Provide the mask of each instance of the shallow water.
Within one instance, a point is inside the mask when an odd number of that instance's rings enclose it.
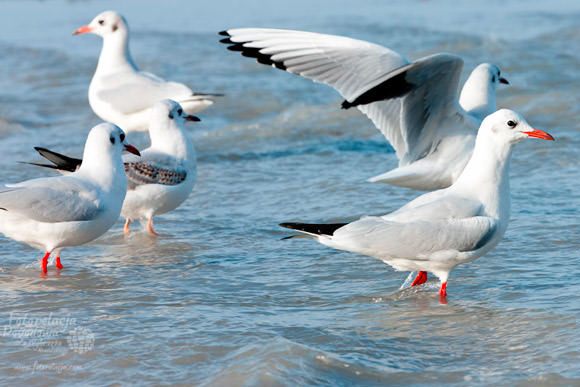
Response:
[[[580,5],[572,1],[509,3],[493,0],[459,7],[452,1],[423,1],[398,3],[301,0],[273,5],[266,1],[202,3],[198,2],[145,2],[79,1],[3,1],[0,5],[0,139],[2,182],[12,182],[44,175],[48,172],[15,162],[36,159],[32,146],[40,145],[78,156],[89,128],[100,121],[90,111],[86,94],[101,43],[96,36],[70,37],[71,32],[102,10],[113,8],[126,15],[132,28],[132,53],[141,68],[194,86],[196,90],[222,92],[228,95],[200,115],[203,122],[188,126],[199,155],[198,182],[190,199],[180,209],[157,218],[157,230],[167,235],[156,239],[140,231],[124,238],[121,220],[104,236],[88,245],[64,250],[64,270],[41,279],[37,261],[42,253],[0,236],[0,371],[4,384],[138,383],[223,385],[242,384],[484,384],[580,384],[580,310],[579,173]],[[246,26],[284,27],[340,34],[384,44],[412,59],[444,50],[464,56],[466,71],[485,60],[498,64],[512,85],[498,91],[498,104],[522,112],[530,123],[555,135],[557,142],[525,141],[515,149],[512,165],[512,219],[504,240],[489,255],[452,271],[447,305],[440,305],[434,278],[418,289],[400,288],[409,277],[374,259],[327,248],[309,240],[279,240],[289,234],[276,226],[280,221],[338,221],[391,211],[419,194],[414,191],[364,181],[395,166],[397,158],[373,125],[356,111],[340,111],[341,98],[332,89],[267,67],[231,53],[218,43],[218,30]]]

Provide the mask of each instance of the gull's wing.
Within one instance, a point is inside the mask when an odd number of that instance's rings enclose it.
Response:
[[[381,217],[366,217],[336,230],[331,238],[331,243],[344,249],[380,258],[406,258],[419,259],[426,258],[433,253],[443,251],[470,252],[485,246],[492,238],[498,227],[498,220],[484,215],[460,219],[453,218],[436,221],[419,221],[402,223],[389,221]]]
[[[395,148],[401,166],[424,157],[436,148],[439,141],[448,134],[446,127],[437,125],[437,121],[461,111],[457,102],[458,83],[463,65],[462,58],[448,54],[438,54],[410,63],[403,57],[390,49],[368,42],[337,36],[300,31],[269,29],[248,28],[244,29],[231,29],[220,33],[228,38],[220,40],[232,51],[240,51],[242,55],[255,58],[260,62],[334,87],[347,100],[342,104],[345,108],[356,106],[367,115]]]
[[[482,212],[482,203],[478,200],[467,198],[461,195],[455,195],[446,188],[441,190],[433,191],[416,198],[397,210],[381,217],[385,220],[404,223],[419,221],[436,221],[454,218],[457,219],[462,219],[484,215]]]
[[[188,171],[175,158],[163,153],[148,149],[142,152],[141,157],[137,157],[129,154],[123,157],[128,184],[128,189],[135,189],[137,186],[149,184],[172,185],[177,185],[183,182],[188,177]]]
[[[173,185],[177,185],[183,182],[187,176],[187,172],[183,167],[169,168],[163,168],[151,163],[143,162],[134,162],[130,163],[125,163],[125,169],[127,177],[129,189],[134,189],[136,186],[148,184]]]
[[[36,179],[13,185],[0,186],[0,208],[40,222],[53,223],[75,221],[88,221],[96,218],[103,209],[103,204],[99,198],[97,192],[81,182],[68,176]]]
[[[172,82],[168,82],[149,73],[141,72],[131,72],[127,71],[106,76],[100,78],[100,86],[97,96],[103,101],[111,105],[114,109],[126,114],[135,113],[147,109],[157,102],[166,98],[177,99],[192,96],[193,92],[190,88],[180,83]]]

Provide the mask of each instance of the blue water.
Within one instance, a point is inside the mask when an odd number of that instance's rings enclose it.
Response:
[[[350,384],[580,385],[580,284],[580,215],[579,129],[580,3],[574,1],[482,2],[427,1],[233,1],[208,2],[164,1],[7,1],[0,2],[0,181],[13,182],[45,175],[49,172],[15,162],[37,159],[32,147],[38,144],[78,156],[89,128],[99,122],[88,106],[87,91],[101,44],[96,36],[71,36],[71,32],[105,9],[115,9],[127,17],[132,31],[131,50],[139,67],[204,91],[224,92],[227,96],[201,114],[202,122],[188,127],[198,152],[198,181],[190,199],[176,211],[157,218],[157,230],[167,235],[156,239],[141,231],[124,238],[120,220],[106,235],[88,245],[64,250],[62,274],[51,270],[44,280],[37,265],[42,253],[0,236],[0,373],[3,384],[152,384],[245,385]],[[551,132],[557,142],[526,141],[516,146],[512,164],[512,219],[503,242],[483,258],[452,271],[447,305],[440,305],[434,278],[424,287],[400,290],[408,276],[374,259],[327,248],[309,240],[279,240],[289,234],[276,226],[281,221],[335,222],[394,210],[418,194],[414,191],[364,181],[397,165],[395,154],[371,123],[356,111],[340,111],[341,96],[328,87],[263,66],[229,51],[216,42],[221,29],[249,26],[292,28],[345,35],[384,44],[412,59],[444,50],[463,56],[467,72],[483,60],[497,63],[512,85],[498,91],[498,105],[520,111],[533,126]]]

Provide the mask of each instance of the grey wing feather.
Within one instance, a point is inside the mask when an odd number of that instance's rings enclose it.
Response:
[[[382,251],[388,252],[388,257],[397,258],[417,258],[438,251],[451,250],[466,252],[477,250],[489,242],[498,228],[497,220],[489,217],[479,216],[465,219],[448,219],[440,221],[422,221],[407,223],[392,222],[379,217],[367,217],[352,223],[338,230],[332,237],[338,243],[347,247],[352,250],[364,253]]]
[[[174,82],[167,82],[148,73],[124,73],[107,77],[103,79],[103,88],[98,93],[99,98],[110,104],[117,110],[125,114],[129,114],[138,112],[147,109],[157,102],[166,98],[177,99],[192,95],[192,90],[185,85]]]
[[[456,56],[448,54],[439,54],[423,58],[407,66],[405,80],[414,86],[403,98],[379,101],[357,106],[364,114],[368,116],[394,147],[400,162],[399,166],[403,166],[424,157],[437,147],[439,140],[447,136],[454,127],[439,126],[437,121],[448,117],[460,111],[457,102],[458,83],[463,66],[463,60]]]
[[[402,167],[425,156],[435,149],[440,139],[448,135],[445,127],[428,124],[444,115],[458,111],[457,96],[458,82],[463,64],[462,58],[448,54],[439,54],[420,59],[410,64],[404,57],[387,48],[367,42],[344,37],[299,31],[252,28],[242,29],[231,29],[220,33],[228,38],[222,40],[230,50],[239,51],[245,56],[254,57],[261,63],[270,65],[333,87],[348,101],[347,106],[355,106],[371,119],[395,149]],[[359,98],[364,104],[350,104]]]
[[[100,203],[97,199],[92,197],[73,185],[67,185],[67,190],[55,189],[45,186],[20,187],[16,186],[3,187],[0,193],[0,206],[7,211],[16,213],[37,221],[51,223],[75,221],[88,221],[94,219],[101,212]]]
[[[183,168],[162,168],[146,162],[127,162],[124,164],[130,190],[139,185],[151,184],[172,185],[177,185],[183,182],[187,177],[187,171]]]

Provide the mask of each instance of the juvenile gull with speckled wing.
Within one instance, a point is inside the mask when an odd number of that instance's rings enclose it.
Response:
[[[147,228],[150,233],[157,235],[153,227],[153,216],[172,211],[184,202],[192,191],[196,178],[196,155],[194,146],[183,127],[184,121],[200,121],[197,117],[186,114],[177,102],[170,100],[157,102],[152,109],[149,132],[151,143],[150,147],[141,152],[141,157],[135,157],[128,155],[123,157],[127,180],[127,194],[120,214],[127,219],[124,228],[125,233],[129,233],[131,221],[139,219],[147,220]],[[68,157],[44,148],[36,147],[40,154],[54,164],[28,163],[36,165],[53,168],[65,173],[74,171],[82,164],[83,160]]]

